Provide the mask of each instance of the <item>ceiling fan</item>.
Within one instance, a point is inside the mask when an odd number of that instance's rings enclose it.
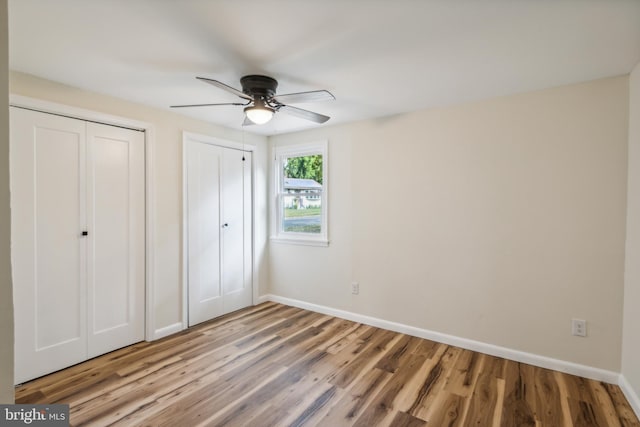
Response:
[[[195,77],[199,80],[241,97],[245,102],[202,104],[174,105],[170,108],[173,108],[231,105],[244,106],[245,118],[243,125],[264,124],[270,120],[276,112],[281,111],[291,115],[318,123],[324,123],[331,117],[288,105],[292,103],[304,103],[329,100],[335,100],[334,96],[327,90],[310,91],[277,95],[276,90],[279,83],[271,77],[260,75],[246,75],[239,80],[243,91],[238,90],[219,81],[202,77]]]

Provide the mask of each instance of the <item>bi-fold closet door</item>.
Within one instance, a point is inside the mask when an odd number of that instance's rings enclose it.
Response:
[[[145,229],[144,132],[11,107],[11,150],[10,154],[12,229],[12,253],[15,319],[15,382],[20,383],[144,339],[145,251]]]
[[[252,152],[187,139],[184,146],[185,212],[185,266],[188,298],[188,322],[190,326],[251,305],[252,299]]]

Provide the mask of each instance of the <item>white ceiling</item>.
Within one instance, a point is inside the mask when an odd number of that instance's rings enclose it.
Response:
[[[247,74],[266,74],[279,80],[278,94],[327,88],[338,100],[296,106],[332,116],[326,125],[319,125],[280,113],[267,125],[246,127],[248,131],[269,135],[447,105],[624,74],[640,61],[640,0],[208,0],[9,0],[10,68],[66,84],[163,109],[174,104],[236,102],[239,98],[197,80],[195,76],[213,78],[240,89],[239,78]],[[226,106],[174,110],[195,118],[238,129],[244,117],[240,107]]]

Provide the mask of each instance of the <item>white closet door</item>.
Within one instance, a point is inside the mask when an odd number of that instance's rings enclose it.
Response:
[[[250,268],[247,275],[245,253],[251,254],[251,223],[246,221],[246,215],[250,218],[251,212],[250,198],[251,192],[251,154],[232,149],[223,149],[223,175],[221,191],[222,195],[223,235],[222,241],[223,245],[222,258],[224,314],[249,306],[252,301],[252,294]]]
[[[142,132],[94,123],[87,123],[87,215],[89,219],[87,240],[88,248],[88,358],[144,340],[145,241],[144,224],[145,203],[144,190],[144,136]]]
[[[82,226],[86,224],[84,186],[85,122],[11,107],[11,149],[10,154],[12,222],[11,226],[15,316],[15,381],[19,383],[85,360],[87,344],[86,324],[87,308],[85,255],[86,239],[81,236]]]
[[[251,218],[251,155],[241,151],[195,141],[187,141],[185,148],[186,246],[187,254],[186,258],[188,301],[188,322],[190,326],[250,305],[252,301],[251,272],[252,247]]]
[[[15,381],[20,383],[144,339],[145,241],[144,206],[144,133],[12,107],[10,158],[12,221],[12,254],[15,319]]]
[[[221,266],[220,260],[221,254],[220,230],[222,226],[220,220],[220,195],[221,147],[195,142],[187,142],[185,149],[186,189],[187,250],[188,254],[187,259],[188,303],[188,320],[189,326],[208,320],[223,313]]]

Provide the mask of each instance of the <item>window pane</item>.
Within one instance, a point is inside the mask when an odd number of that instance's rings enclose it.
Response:
[[[296,194],[287,194],[283,196],[283,221],[282,228],[284,232],[321,233],[321,197],[319,193],[298,193]]]
[[[283,219],[282,230],[286,232],[307,233],[321,234],[322,215],[321,202],[322,204],[323,160],[321,153],[316,155],[300,156],[285,158],[282,165],[283,169],[283,195],[282,199]]]
[[[285,179],[285,190],[287,179],[302,180],[298,182],[299,186],[311,186],[317,188],[322,186],[323,178],[323,160],[321,154],[312,155],[286,158],[283,163],[283,175]]]

